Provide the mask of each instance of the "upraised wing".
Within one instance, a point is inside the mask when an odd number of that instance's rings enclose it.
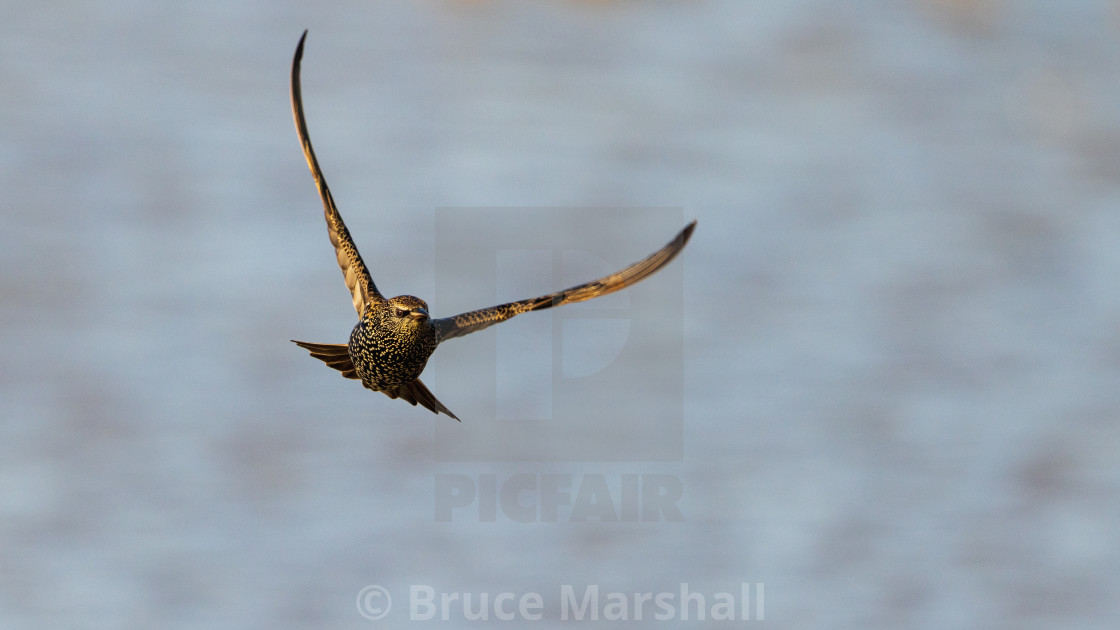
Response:
[[[636,283],[653,274],[669,263],[686,245],[696,225],[694,220],[688,225],[671,241],[662,248],[648,257],[620,271],[596,280],[547,295],[468,312],[448,318],[437,319],[432,322],[440,341],[472,333],[526,312],[579,302],[609,294]]]
[[[314,178],[323,204],[330,240],[336,251],[337,260],[346,284],[352,295],[353,304],[359,316],[363,314],[365,306],[371,300],[384,300],[373,282],[338,210],[316,158],[309,135],[303,111],[300,84],[300,67],[307,30],[305,30],[295,51],[291,73],[291,105],[296,128],[307,164]]]

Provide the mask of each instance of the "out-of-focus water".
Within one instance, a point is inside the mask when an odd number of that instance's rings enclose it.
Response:
[[[768,627],[1113,628],[1120,609],[1120,80],[1120,9],[1115,3],[966,1],[444,2],[412,3],[8,3],[0,30],[0,344],[0,628],[370,627],[355,607],[361,589],[379,583],[394,596],[390,625],[408,626],[408,585],[429,585],[441,592],[543,593],[543,627],[561,624],[560,586],[598,584],[602,592],[720,591],[763,582]],[[495,393],[477,392],[477,357],[494,355],[498,328],[450,343],[433,357],[434,393],[466,420],[461,426],[344,381],[287,340],[344,341],[354,321],[289,116],[286,75],[300,31],[310,28],[303,80],[309,123],[334,194],[382,290],[429,297],[437,317],[525,295],[494,295],[494,277],[438,303],[438,241],[437,207],[679,207],[700,226],[680,261],[603,309],[643,305],[625,378],[600,402],[610,415],[594,452],[642,438],[636,408],[684,409],[681,461],[517,461],[526,444],[484,417]],[[483,496],[488,480],[553,474],[619,487],[634,475],[680,482],[682,522],[572,522],[565,506],[556,522],[518,522],[501,509],[486,523],[477,504],[438,521],[440,483],[470,481]],[[671,237],[663,222],[635,220],[625,232],[602,233],[573,218],[555,236],[633,261]],[[480,444],[509,456],[457,463],[447,454],[454,443]],[[508,386],[498,407],[542,408],[539,389],[511,402]],[[515,286],[558,288],[526,271]],[[459,610],[446,626],[470,625]]]

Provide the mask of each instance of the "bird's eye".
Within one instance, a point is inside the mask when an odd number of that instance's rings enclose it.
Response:
[[[399,307],[395,309],[395,316],[398,318],[403,318],[409,315],[409,309],[399,308]]]

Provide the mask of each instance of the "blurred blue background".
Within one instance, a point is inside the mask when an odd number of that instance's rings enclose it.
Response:
[[[1113,628],[1120,612],[1120,80],[1120,4],[1021,0],[536,2],[426,0],[419,2],[6,2],[0,24],[0,547],[0,628],[362,628],[354,598],[367,584],[383,584],[399,599],[413,582],[449,591],[556,591],[558,585],[596,583],[605,591],[718,590],[738,582],[766,583],[766,625],[773,627]],[[310,28],[303,83],[310,127],[335,195],[379,286],[387,292],[432,296],[435,208],[449,206],[679,207],[700,226],[680,261],[684,290],[684,460],[626,464],[446,462],[433,449],[433,431],[471,433],[470,344],[494,344],[490,331],[445,349],[463,379],[442,378],[436,394],[468,421],[458,425],[340,379],[287,340],[342,341],[355,320],[326,241],[319,205],[292,128],[286,91],[291,54],[302,29]],[[517,474],[669,475],[682,481],[684,523],[435,521],[435,475]],[[628,260],[646,254],[671,235],[637,221],[630,233],[610,235]],[[554,606],[538,626],[560,625]]]

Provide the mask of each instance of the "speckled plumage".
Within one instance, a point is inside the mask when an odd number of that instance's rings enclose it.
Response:
[[[432,353],[442,341],[474,332],[526,312],[587,300],[614,292],[648,277],[670,262],[686,245],[696,225],[696,220],[689,224],[670,242],[652,255],[614,274],[555,293],[433,320],[424,301],[417,297],[405,295],[387,299],[378,291],[339,213],[313,151],[303,111],[300,84],[300,64],[307,32],[305,31],[296,49],[291,70],[291,102],[296,128],[308,166],[315,180],[323,205],[329,236],[359,319],[347,344],[326,344],[292,341],[348,378],[360,379],[365,387],[451,417],[459,419],[435,397],[418,378]]]

